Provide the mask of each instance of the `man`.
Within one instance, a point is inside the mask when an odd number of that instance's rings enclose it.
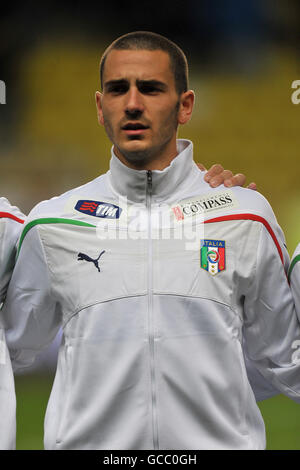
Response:
[[[16,405],[14,383],[13,375],[9,353],[7,349],[4,330],[0,316],[0,418],[0,450],[10,450],[15,449],[16,439]],[[12,206],[3,196],[0,200],[0,293],[1,307],[5,298],[8,286],[14,266],[17,246],[17,241],[20,235],[26,218],[17,207]],[[206,173],[205,177],[210,180],[212,185],[218,185],[226,179],[228,185],[243,184],[245,180],[244,175],[240,174],[233,176],[231,171],[223,170],[222,165],[216,164]],[[198,166],[203,168],[203,165],[198,164]]]
[[[113,143],[110,171],[87,184],[36,206],[30,213],[19,243],[18,257],[3,311],[7,329],[7,338],[15,368],[29,364],[39,349],[50,343],[62,324],[63,334],[56,376],[45,419],[45,448],[50,449],[260,449],[265,447],[264,424],[247,378],[243,352],[244,340],[247,355],[267,380],[281,392],[300,401],[299,363],[292,345],[300,339],[300,331],[284,269],[289,262],[282,233],[267,201],[258,193],[241,188],[210,188],[193,162],[192,142],[176,139],[178,124],[186,124],[191,117],[195,94],[188,88],[186,59],[181,50],[167,39],[155,34],[139,32],[120,37],[108,48],[101,61],[102,93],[96,92],[98,118]]]
[[[6,344],[3,326],[0,318],[0,418],[0,450],[15,449],[15,411],[16,407],[13,374],[9,355]],[[18,208],[11,206],[9,202],[4,198],[0,198],[0,302],[2,303],[5,297],[12,270],[14,265],[14,260],[16,249],[16,243],[23,225],[24,219],[23,215]]]

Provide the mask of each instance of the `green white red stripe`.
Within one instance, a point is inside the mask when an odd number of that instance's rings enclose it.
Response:
[[[225,270],[225,240],[217,240],[205,239],[201,241],[201,250],[200,263],[202,268],[208,271],[211,275],[215,275],[219,272]]]

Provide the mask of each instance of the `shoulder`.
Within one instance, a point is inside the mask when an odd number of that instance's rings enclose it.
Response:
[[[0,256],[2,256],[5,251],[10,252],[13,247],[17,241],[23,228],[26,217],[16,206],[12,206],[6,198],[2,197],[0,199],[0,237],[1,243],[0,248],[1,253]]]
[[[8,284],[10,279],[14,264],[14,260],[16,252],[16,247],[17,241],[21,233],[23,226],[25,217],[17,207],[11,205],[7,199],[1,196],[0,201],[0,299],[2,301],[6,294]]]
[[[101,175],[95,179],[81,186],[72,189],[60,195],[38,203],[30,212],[23,227],[19,242],[18,253],[23,245],[24,239],[29,243],[35,243],[37,233],[41,230],[48,232],[48,228],[55,226],[67,225],[70,227],[76,225],[87,225],[91,226],[90,221],[86,221],[87,216],[76,209],[79,202],[83,202],[101,197],[101,195],[107,191],[107,187],[105,175]]]
[[[259,192],[238,186],[229,188],[222,185],[216,188],[212,188],[207,184],[201,186],[201,191],[199,195],[185,202],[190,206],[182,208],[183,212],[193,212],[204,215],[205,222],[224,222],[229,223],[232,221],[247,221],[251,224],[260,224],[263,233],[265,231],[269,233],[273,239],[276,245],[285,245],[285,238],[270,204],[266,198]],[[244,228],[247,225],[243,224]]]
[[[14,221],[22,224],[24,222],[25,216],[19,209],[18,207],[14,206],[11,205],[9,201],[5,198],[4,197],[0,197],[0,219],[6,220],[4,219],[14,220]]]
[[[195,203],[199,209],[199,214],[202,213],[206,219],[222,216],[226,216],[242,214],[251,216],[253,219],[257,216],[265,219],[270,223],[278,224],[271,206],[265,197],[257,191],[252,190],[238,186],[228,188],[222,185],[212,189],[209,184],[204,181],[204,172],[200,172],[191,189],[193,196],[183,200],[190,204]],[[194,209],[196,213],[196,207]]]
[[[235,205],[232,209],[231,214],[227,217],[238,220],[247,220],[254,223],[258,223],[271,237],[277,246],[279,243],[282,247],[286,245],[284,234],[278,223],[277,219],[271,206],[267,199],[263,195],[256,191],[240,187],[233,187],[231,190],[231,194],[234,200]]]
[[[295,251],[292,258],[293,259],[297,257],[297,258],[300,257],[300,243],[299,243],[295,250]]]
[[[107,188],[106,173],[89,182],[81,186],[72,189],[58,196],[56,196],[48,200],[45,200],[37,204],[31,211],[28,216],[27,222],[42,218],[69,217],[74,217],[74,208],[79,200],[83,200],[99,198],[99,194],[105,194],[108,190]]]
[[[266,198],[262,194],[257,191],[251,190],[246,188],[238,187],[230,188],[236,199],[237,203],[236,211],[250,214],[254,216],[261,217],[273,224],[273,223],[277,224],[277,220],[273,210],[270,204]]]

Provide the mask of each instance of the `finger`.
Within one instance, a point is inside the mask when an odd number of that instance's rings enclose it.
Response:
[[[206,171],[206,167],[202,164],[200,163],[196,163],[196,164],[201,171]]]
[[[253,190],[257,190],[257,186],[255,182],[250,183],[247,187],[249,189]]]
[[[244,186],[246,180],[246,176],[243,174],[236,174],[230,178],[226,178],[224,182],[224,186],[228,187],[239,186]]]
[[[232,180],[233,176],[232,172],[229,170],[223,170],[223,172],[218,175],[211,178],[209,182],[210,186],[215,187],[216,187],[224,183],[225,180],[230,181]]]
[[[205,176],[204,178],[206,182],[208,182],[213,178],[218,175],[222,173],[224,170],[223,166],[219,164],[214,164],[208,171]]]

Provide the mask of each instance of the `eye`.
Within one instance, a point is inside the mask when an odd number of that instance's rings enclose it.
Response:
[[[111,93],[116,94],[123,94],[127,92],[128,90],[128,88],[124,86],[115,86],[117,87],[113,87],[110,91]]]
[[[140,92],[144,94],[151,94],[151,95],[160,93],[162,91],[160,87],[156,85],[144,83],[145,84],[142,84],[138,87]]]

